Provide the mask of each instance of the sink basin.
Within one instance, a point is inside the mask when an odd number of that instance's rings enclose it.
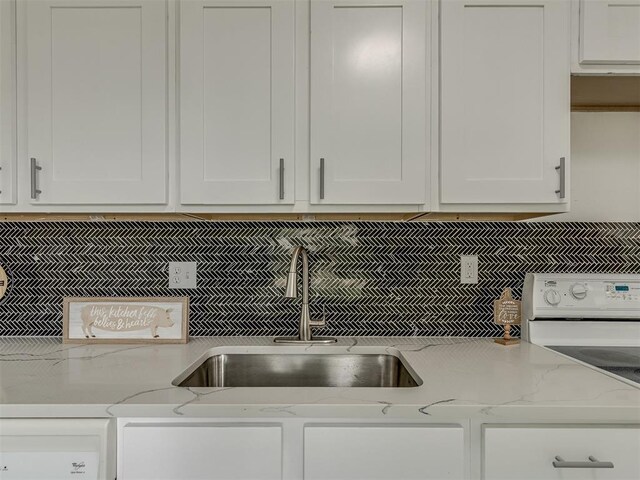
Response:
[[[173,381],[173,385],[184,387],[416,387],[422,383],[416,375],[411,373],[399,357],[388,354],[261,354],[231,353],[229,354],[215,354],[207,358],[195,368],[189,368]]]

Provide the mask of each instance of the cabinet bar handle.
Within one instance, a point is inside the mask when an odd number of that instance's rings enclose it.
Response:
[[[284,187],[284,158],[280,158],[279,169],[279,198],[280,200],[284,200],[285,196]]]
[[[38,166],[36,159],[32,157],[30,160],[31,164],[31,168],[30,172],[31,176],[31,199],[37,199],[38,195],[43,192],[37,188],[37,171],[42,169],[42,167]]]
[[[556,456],[553,462],[553,467],[556,468],[614,468],[613,462],[602,461],[598,461],[595,457],[591,456],[588,457],[589,461],[565,461],[561,456]]]
[[[560,180],[559,178],[560,185],[559,190],[556,190],[555,193],[558,194],[560,199],[564,199],[566,192],[566,186],[565,165],[565,157],[560,157],[560,164],[554,168],[559,172]]]
[[[2,170],[2,168],[0,165],[0,170]],[[0,191],[0,195],[2,193],[1,189]]]
[[[325,160],[324,158],[320,158],[320,199],[324,199],[325,195]]]

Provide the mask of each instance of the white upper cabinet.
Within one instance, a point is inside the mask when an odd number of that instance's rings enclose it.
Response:
[[[15,91],[15,3],[11,0],[0,0],[0,204],[15,203],[15,181],[16,135],[15,120],[16,116]]]
[[[555,204],[568,202],[568,187],[570,139],[569,123],[570,119],[570,4],[564,1],[550,0],[448,0],[441,3],[441,126],[440,164],[441,184],[440,199],[442,203],[483,204]]]
[[[289,204],[294,202],[294,0],[193,0],[181,2],[180,67],[180,140],[181,183],[180,196],[182,204]]]
[[[27,143],[27,170],[31,167],[31,176],[22,183],[25,189],[31,188],[31,202],[35,204],[161,204],[167,201],[167,5],[163,0],[28,0],[26,7]]]
[[[427,2],[423,0],[324,0],[311,2],[311,98],[310,141],[311,203],[332,204],[425,204],[426,189],[426,48]]]
[[[625,72],[640,73],[640,0],[445,0],[171,0],[0,0],[0,201],[3,211],[111,212],[214,211],[222,213],[404,211],[559,211],[568,209],[570,165],[570,81],[572,25],[580,40],[580,61],[574,61],[582,70],[630,68]]]
[[[574,0],[573,34],[574,48],[572,70],[576,73],[636,73],[640,73],[640,0]]]

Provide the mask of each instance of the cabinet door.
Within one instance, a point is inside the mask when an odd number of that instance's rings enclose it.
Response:
[[[336,204],[421,204],[425,202],[426,180],[426,103],[425,99],[426,19],[427,2],[420,0],[328,0],[311,2],[311,203]]]
[[[155,0],[31,0],[26,3],[28,131],[28,162],[32,157],[41,169],[34,172],[37,178],[35,187],[43,193],[30,196],[34,204],[160,204],[166,202],[166,121],[167,34],[166,1]]]
[[[124,480],[196,480],[223,480],[282,479],[282,435],[280,426],[249,425],[193,424],[146,424],[129,424],[124,427],[122,437],[123,444],[120,449],[118,477]]]
[[[15,114],[15,16],[15,2],[11,0],[0,0],[0,204],[15,203],[15,151],[16,143]]]
[[[560,198],[560,158],[565,157],[566,173],[565,187],[568,191],[570,129],[570,19],[569,2],[550,0],[511,0],[496,2],[481,0],[448,0],[441,3],[441,143],[440,147],[441,199],[442,203],[487,203],[502,204],[525,203],[566,203],[569,197]]]
[[[640,0],[617,0],[613,2],[606,0],[580,0],[580,30],[579,57],[580,63],[589,64],[640,64]]]
[[[571,428],[527,427],[487,427],[484,431],[484,480],[538,480],[542,479],[551,480],[591,479],[628,480],[640,478],[640,429],[619,427],[594,427],[587,428],[575,427]],[[564,468],[563,464],[553,465],[556,455],[566,462],[589,462],[590,456],[599,461],[613,463],[613,468]]]
[[[186,204],[283,204],[294,203],[294,0],[200,0],[182,2],[181,19],[181,203]]]
[[[304,428],[304,480],[392,480],[427,479],[442,480],[463,478],[465,461],[463,428],[459,427],[433,427],[421,425],[396,426],[309,426]]]

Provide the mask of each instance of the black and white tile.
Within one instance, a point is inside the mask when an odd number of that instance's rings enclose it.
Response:
[[[325,307],[327,319],[326,335],[371,336],[461,336],[484,337],[499,335],[500,329],[492,324],[492,300],[508,285],[519,298],[526,271],[640,273],[640,223],[453,222],[449,223],[379,222],[0,222],[0,263],[11,277],[8,295],[0,301],[0,336],[57,336],[62,332],[62,297],[67,296],[191,296],[190,331],[191,336],[292,335],[296,332],[300,301],[282,298],[291,247],[299,244],[309,248],[311,261],[311,312],[317,317]],[[194,290],[168,290],[168,261],[198,261],[198,288]],[[460,254],[479,254],[479,285],[459,285]]]

